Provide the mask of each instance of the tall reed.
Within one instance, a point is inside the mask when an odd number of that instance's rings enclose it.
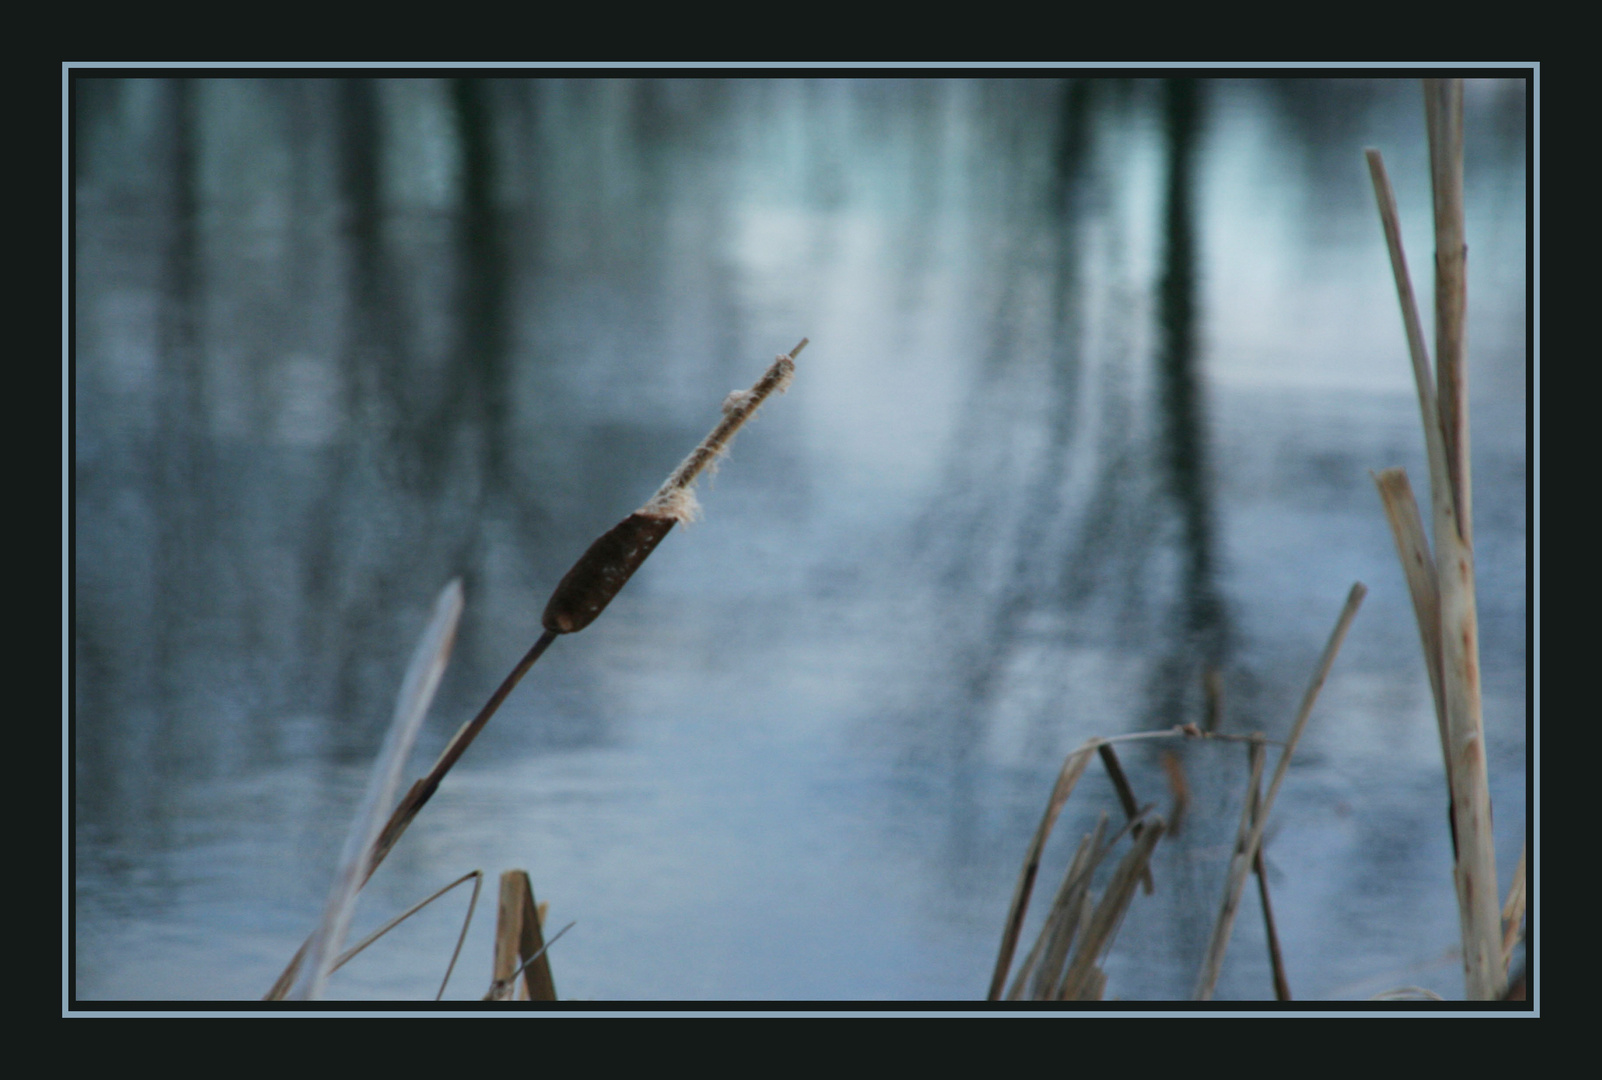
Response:
[[[1466,992],[1469,999],[1498,1000],[1507,988],[1482,716],[1472,521],[1466,350],[1466,257],[1463,192],[1463,104],[1461,80],[1426,79],[1424,84],[1435,228],[1435,370],[1433,377],[1404,253],[1395,198],[1378,149],[1366,152],[1397,288],[1418,396],[1430,477],[1434,552],[1423,534],[1422,521],[1403,469],[1387,469],[1375,477],[1409,586],[1440,728],[1446,768]]]

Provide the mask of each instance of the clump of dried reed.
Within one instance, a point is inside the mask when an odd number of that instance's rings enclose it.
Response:
[[[1188,738],[1218,743],[1243,742],[1249,746],[1249,779],[1225,885],[1225,892],[1193,994],[1198,1001],[1212,998],[1248,875],[1256,870],[1263,907],[1277,998],[1288,1001],[1290,992],[1274,924],[1261,855],[1264,829],[1295,749],[1349,627],[1367,590],[1357,582],[1350,592],[1292,724],[1266,795],[1260,791],[1269,740],[1261,735],[1228,735],[1185,724],[1171,729],[1091,739],[1066,757],[1024,861],[1004,929],[987,999],[1005,1000],[1101,1000],[1107,979],[1101,966],[1134,896],[1136,882],[1144,882],[1148,894],[1154,889],[1149,864],[1153,849],[1169,826],[1149,805],[1140,808],[1113,747],[1138,740]],[[1038,937],[1007,988],[1007,981],[1046,844],[1055,822],[1094,755],[1100,759],[1118,794],[1126,822],[1112,840],[1104,840],[1108,817],[1103,813],[1095,829],[1083,838],[1056,893]],[[1091,892],[1094,873],[1116,844],[1127,834],[1131,843],[1097,898]],[[1183,797],[1183,786],[1175,784],[1176,807]]]
[[[1435,372],[1431,373],[1428,352],[1405,258],[1395,197],[1378,149],[1365,151],[1395,279],[1417,391],[1429,471],[1434,543],[1433,551],[1405,470],[1389,467],[1374,476],[1391,529],[1412,600],[1433,698],[1446,773],[1466,994],[1472,1000],[1498,1000],[1506,994],[1509,958],[1523,912],[1523,853],[1505,907],[1499,908],[1479,677],[1480,673],[1472,525],[1466,354],[1466,257],[1463,192],[1463,105],[1461,80],[1426,79],[1424,85],[1435,224]]]
[[[543,633],[492,694],[480,712],[458,730],[428,773],[416,782],[384,821],[383,810],[392,801],[404,764],[444,670],[463,606],[461,584],[453,580],[442,592],[404,678],[394,718],[368,788],[349,833],[323,918],[265,996],[265,1000],[317,999],[329,974],[397,923],[468,878],[475,877],[475,904],[481,872],[475,871],[430,897],[345,954],[340,951],[357,895],[450,771],[531,667],[558,636],[579,632],[595,620],[677,522],[694,520],[700,513],[692,488],[696,478],[723,455],[733,437],[771,394],[784,392],[794,377],[794,359],[809,342],[805,337],[787,354],[780,355],[749,390],[732,392],[724,399],[721,419],[641,508],[597,539],[558,583],[542,615]],[[526,872],[517,869],[502,875],[493,985],[485,1000],[510,1000],[517,975],[524,976],[517,995],[534,1000],[555,1000],[540,916]]]

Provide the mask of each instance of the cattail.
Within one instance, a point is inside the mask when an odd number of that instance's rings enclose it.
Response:
[[[700,512],[692,485],[698,476],[724,454],[735,433],[749,420],[767,397],[786,389],[794,376],[794,358],[809,341],[804,338],[788,355],[780,355],[750,390],[731,392],[723,403],[723,418],[700,444],[683,460],[649,501],[594,542],[557,585],[543,614],[542,623],[547,632],[558,634],[575,633],[593,622],[676,523],[696,521]]]
[[[693,521],[699,510],[690,485],[725,452],[731,438],[771,394],[784,391],[794,376],[794,358],[809,341],[805,338],[786,355],[779,356],[751,390],[731,392],[722,404],[723,418],[671,475],[650,501],[595,541],[557,585],[542,616],[544,632],[502,682],[476,716],[458,730],[427,775],[415,782],[373,841],[357,888],[370,878],[452,768],[531,667],[558,636],[582,630],[599,615],[677,521]],[[316,941],[315,933],[299,950],[266,996],[268,1000],[282,1000]]]

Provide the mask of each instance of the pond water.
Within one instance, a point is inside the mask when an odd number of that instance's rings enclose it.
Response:
[[[73,403],[69,974],[79,1000],[258,999],[316,921],[410,652],[439,589],[460,576],[467,598],[459,639],[409,773],[420,773],[535,639],[547,594],[591,539],[642,503],[716,420],[720,401],[805,335],[793,388],[768,403],[700,493],[706,519],[675,530],[593,627],[555,642],[363,892],[356,935],[473,868],[490,882],[446,998],[475,1000],[488,988],[496,877],[526,868],[553,928],[575,924],[549,955],[561,998],[597,1001],[979,1000],[985,994],[1020,865],[1064,755],[1087,738],[1200,722],[1282,738],[1352,582],[1370,589],[1313,715],[1268,827],[1267,873],[1292,993],[1310,1003],[1419,984],[1452,999],[1463,993],[1439,743],[1410,604],[1370,472],[1402,464],[1423,498],[1428,478],[1402,327],[1362,149],[1381,148],[1396,186],[1417,291],[1431,296],[1431,216],[1421,92],[1413,80],[79,79],[73,85]],[[1502,892],[1528,827],[1527,85],[1514,79],[1466,86],[1472,454],[1484,703]],[[1122,755],[1136,794],[1171,816],[1165,749],[1185,771],[1191,799],[1106,957],[1107,998],[1160,1002],[1189,996],[1218,906],[1247,771],[1239,744],[1134,743]],[[340,1000],[432,998],[467,901],[459,891],[335,974],[327,995]],[[1077,841],[1118,799],[1094,768],[1074,793],[1046,852],[1025,947]],[[1273,996],[1256,891],[1243,904],[1217,997]]]

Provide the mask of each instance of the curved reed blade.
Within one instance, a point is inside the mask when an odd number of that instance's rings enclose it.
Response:
[[[354,910],[356,896],[365,881],[373,847],[400,782],[401,773],[444,671],[464,604],[460,580],[453,580],[441,592],[404,677],[389,730],[378,756],[364,797],[350,829],[323,917],[290,998],[301,1000],[316,1000],[337,959]]]

